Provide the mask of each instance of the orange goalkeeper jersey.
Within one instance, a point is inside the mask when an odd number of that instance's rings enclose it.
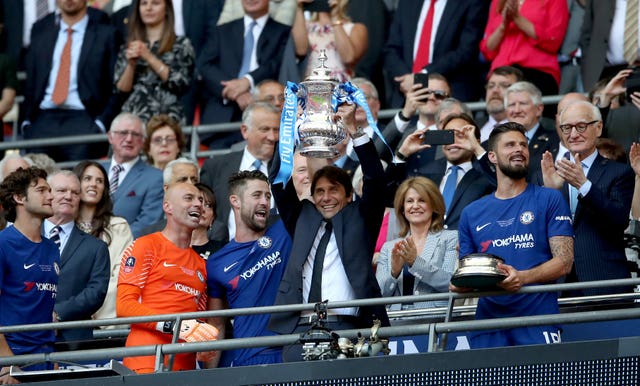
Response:
[[[158,232],[138,239],[126,249],[123,255],[119,274],[116,310],[119,317],[141,316],[199,311],[206,309],[206,262],[191,248],[181,249],[168,240],[162,233]],[[171,343],[172,335],[157,331],[156,323],[133,324],[125,346],[135,346]],[[155,356],[144,356],[124,358],[124,365],[139,373],[154,371]],[[195,368],[195,354],[182,354],[175,357],[172,370],[187,370]]]

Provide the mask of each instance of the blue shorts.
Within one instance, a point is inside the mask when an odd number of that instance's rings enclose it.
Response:
[[[240,362],[235,361],[234,360],[230,367],[236,367],[258,365],[279,363],[283,363],[283,355],[282,348],[268,348],[253,356],[247,359]]]
[[[532,327],[526,327],[503,330],[495,330],[476,332],[469,334],[469,344],[472,349],[479,348],[502,347],[507,346],[561,343],[561,330],[556,326],[534,326]]]

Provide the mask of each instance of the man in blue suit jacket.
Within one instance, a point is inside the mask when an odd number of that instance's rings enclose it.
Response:
[[[125,218],[129,224],[134,238],[140,237],[144,228],[153,224],[162,218],[163,180],[161,171],[151,166],[141,159],[139,155],[144,141],[144,134],[142,121],[135,115],[128,113],[122,113],[115,118],[107,137],[113,149],[113,155],[111,161],[103,164],[109,175],[109,181],[112,186],[115,182],[115,174],[114,167],[120,166],[124,169],[118,173],[117,189],[112,193],[113,209],[114,214]]]
[[[115,28],[101,22],[100,17],[104,13],[88,12],[85,0],[59,2],[60,15],[52,13],[35,23],[32,29],[31,42],[26,59],[27,84],[24,90],[25,102],[23,106],[23,134],[26,139],[45,138],[74,135],[104,133],[119,108],[118,98],[113,94],[113,71],[118,45]],[[45,152],[57,161],[86,159],[99,157],[106,154],[106,148],[101,144],[77,144],[72,146],[54,147]],[[68,41],[67,27],[72,29],[68,86],[64,92],[56,94],[56,84],[65,84],[58,82],[64,49]],[[44,152],[37,149],[33,152]]]
[[[268,16],[269,0],[261,0],[252,4],[243,0],[244,17],[218,26],[213,35],[209,37],[198,64],[204,83],[204,106],[201,118],[201,123],[217,123],[241,120],[241,113],[251,101],[251,90],[261,81],[267,79],[278,79],[283,53],[290,34],[290,27],[279,23]],[[243,56],[244,38],[248,27],[254,20],[257,24],[253,30],[254,36],[259,35],[255,41],[255,59],[246,74],[240,74]],[[216,147],[226,147],[241,140],[239,133],[229,136],[224,136],[216,142]]]
[[[488,15],[489,1],[481,0],[441,0],[435,3],[434,23],[431,36],[433,43],[430,63],[421,71],[441,73],[448,79],[457,98],[463,101],[478,100],[483,93],[479,87],[482,83],[479,67],[479,43],[482,38]],[[429,7],[430,1],[416,0],[400,0],[390,28],[389,37],[385,50],[385,68],[397,83],[392,92],[391,99],[391,107],[401,107],[404,96],[413,82],[414,45],[418,28],[421,15]]]
[[[58,292],[54,309],[54,316],[57,321],[90,320],[95,312],[102,306],[107,290],[110,274],[110,260],[108,248],[106,243],[80,230],[75,224],[75,219],[78,213],[81,191],[80,183],[76,175],[69,171],[61,171],[47,177],[53,193],[52,209],[54,215],[43,222],[43,236],[49,238],[58,244],[61,252]],[[93,339],[92,328],[60,329],[57,335],[57,341],[68,342]],[[75,344],[71,343],[71,349],[76,348]],[[58,225],[61,229],[53,231]]]
[[[542,165],[542,174],[545,186],[560,189],[570,204],[575,235],[574,265],[571,274],[567,276],[567,281],[585,281],[630,278],[630,273],[625,254],[624,231],[627,227],[634,186],[634,174],[629,165],[615,162],[602,157],[596,149],[596,140],[601,134],[603,125],[599,109],[587,101],[578,101],[568,105],[560,115],[560,130],[562,134],[562,141],[570,151],[570,159],[562,159],[554,164],[554,158],[548,150],[543,156]],[[569,295],[596,295],[626,292],[632,292],[632,287],[611,287],[609,288],[586,289]]]

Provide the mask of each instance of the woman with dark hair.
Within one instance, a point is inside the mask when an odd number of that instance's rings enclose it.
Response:
[[[209,256],[213,254],[224,246],[224,242],[209,239],[208,233],[215,219],[216,207],[216,200],[213,190],[205,184],[201,183],[197,183],[196,186],[203,195],[204,199],[203,212],[200,218],[199,226],[193,231],[192,235],[191,246],[203,259],[207,260]]]
[[[163,113],[182,123],[186,123],[180,98],[188,89],[193,73],[195,57],[194,50],[188,38],[174,35],[174,13],[172,1],[164,0],[136,0],[132,7],[127,44],[122,47],[116,63],[114,76],[117,90],[128,96],[122,108],[122,112],[128,112],[138,115],[145,123],[154,115]]]
[[[147,162],[158,169],[163,170],[168,163],[180,157],[180,154],[185,145],[185,138],[179,123],[164,113],[152,117],[148,122],[146,126],[146,137],[143,147],[143,151],[147,158]]]
[[[80,229],[106,242],[109,250],[111,272],[107,294],[103,305],[94,315],[95,319],[116,318],[115,310],[116,290],[121,259],[123,252],[134,240],[129,226],[125,219],[113,215],[112,210],[113,205],[109,193],[109,184],[106,170],[98,162],[86,160],[79,163],[73,170],[80,180],[81,187],[80,198],[80,205],[76,223]]]
[[[385,243],[381,249],[376,272],[376,277],[384,297],[447,292],[449,288],[449,283],[456,266],[458,236],[456,231],[444,230],[444,222],[445,206],[443,197],[435,183],[424,177],[411,177],[404,181],[397,190],[394,201],[394,208],[400,231],[400,238]],[[446,306],[447,300],[415,303],[404,303],[400,305],[390,305],[391,309],[407,309]]]

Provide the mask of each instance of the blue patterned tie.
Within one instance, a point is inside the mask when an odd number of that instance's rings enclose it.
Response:
[[[59,250],[61,246],[61,240],[60,236],[61,228],[60,226],[56,226],[50,230],[49,235],[49,239],[55,243],[58,248]]]
[[[240,70],[238,74],[238,78],[242,77],[249,72],[251,62],[251,58],[254,45],[254,41],[253,30],[257,23],[253,20],[249,25],[246,33],[244,38],[244,42],[242,62]]]
[[[454,165],[449,168],[450,172],[446,180],[443,190],[443,196],[445,204],[445,208],[448,213],[454,194],[456,188],[459,166]]]

